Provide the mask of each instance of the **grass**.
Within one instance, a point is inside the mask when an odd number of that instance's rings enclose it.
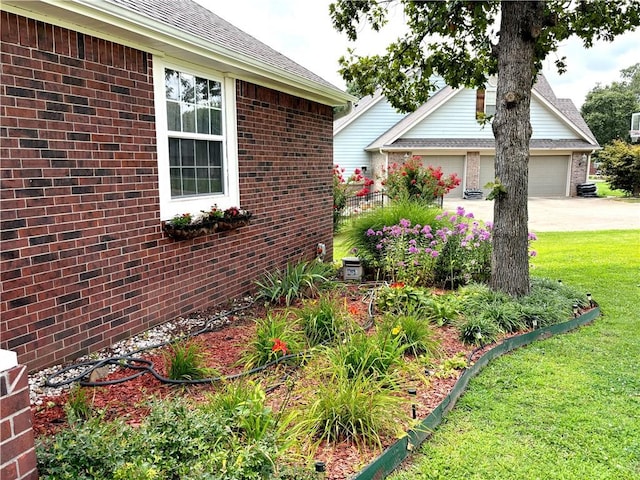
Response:
[[[623,190],[612,189],[607,181],[600,179],[591,179],[589,180],[595,183],[597,188],[597,195],[600,197],[623,197],[627,196]]]
[[[640,372],[637,367],[640,356],[640,331],[637,299],[640,292],[638,273],[640,265],[640,230],[579,233],[540,233],[536,245],[538,253],[532,268],[532,275],[563,280],[567,284],[589,291],[600,305],[603,315],[592,324],[569,334],[538,342],[494,361],[471,382],[468,390],[435,434],[401,470],[389,478],[394,480],[423,479],[612,479],[620,480],[640,478]]]

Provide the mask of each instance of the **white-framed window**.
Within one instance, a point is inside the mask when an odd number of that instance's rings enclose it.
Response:
[[[154,62],[154,88],[158,158],[160,213],[162,221],[184,213],[196,214],[203,210],[207,211],[215,204],[220,208],[239,207],[235,90],[235,80],[218,72],[199,69],[188,65],[156,58]]]
[[[487,79],[487,85],[486,89],[479,89],[476,93],[476,117],[486,116],[487,117],[495,115],[496,110],[497,92],[497,77],[492,76]]]

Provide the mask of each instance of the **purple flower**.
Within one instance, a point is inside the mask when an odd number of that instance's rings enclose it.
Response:
[[[474,218],[474,214],[470,212],[466,214],[465,217],[468,218]]]
[[[367,236],[372,236],[376,235],[376,233],[373,229],[369,228],[366,233]]]
[[[465,214],[465,209],[463,207],[459,206],[458,205],[456,212],[458,216],[464,216]]]
[[[431,256],[434,258],[437,258],[439,255],[438,251],[434,250],[431,252]]]
[[[529,252],[529,256],[534,257],[538,256],[537,255],[537,252],[534,250],[533,250]]]
[[[376,246],[376,249],[381,250],[383,247],[384,246],[380,243],[379,242]]]
[[[410,254],[415,254],[419,252],[419,250],[413,245],[409,247],[408,252]]]
[[[528,235],[528,240],[537,240],[537,236],[533,232],[529,232]]]
[[[406,219],[401,219],[399,223],[402,227],[406,228],[410,227],[411,223],[410,220]]]

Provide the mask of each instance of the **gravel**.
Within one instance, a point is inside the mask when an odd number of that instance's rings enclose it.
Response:
[[[245,297],[235,302],[229,310],[210,313],[203,313],[199,312],[164,323],[146,331],[85,356],[80,357],[72,362],[56,365],[34,372],[29,376],[30,400],[32,405],[42,405],[46,397],[55,397],[71,389],[74,383],[72,379],[81,379],[89,375],[94,363],[101,360],[135,354],[143,350],[150,350],[174,341],[180,338],[207,330],[216,330],[232,323],[236,315],[241,315],[241,311],[253,305],[255,300],[251,297]],[[107,365],[101,376],[105,376],[117,369],[118,365]],[[46,386],[47,378],[49,383],[57,386]],[[91,365],[81,365],[88,362]]]

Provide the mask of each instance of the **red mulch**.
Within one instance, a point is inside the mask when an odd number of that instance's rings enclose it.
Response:
[[[207,384],[183,387],[164,384],[149,374],[145,374],[121,384],[90,388],[88,393],[94,408],[104,411],[105,419],[121,418],[135,426],[149,412],[145,402],[152,397],[165,398],[172,396],[189,396],[200,399],[203,394],[215,390],[215,385]],[[224,375],[241,372],[242,366],[238,366],[242,351],[256,328],[251,318],[262,318],[265,309],[256,306],[253,312],[246,312],[229,325],[220,330],[199,335],[195,340],[205,348],[208,366],[215,368]],[[362,450],[346,443],[335,445],[321,444],[315,458],[326,462],[327,468],[327,480],[335,480],[348,478],[382,453],[376,449]],[[63,407],[68,397],[67,393],[58,396],[46,398],[41,406],[32,406],[33,427],[36,436],[51,435],[68,425]],[[421,384],[415,399],[418,419],[426,417],[451,390],[460,374],[459,370],[453,377],[447,378],[430,377],[428,385]],[[452,327],[444,327],[437,330],[444,358],[449,358],[463,351],[467,356],[473,349],[458,341],[458,332]],[[364,323],[367,319],[367,306],[362,302],[361,295],[356,286],[352,286],[345,300],[352,316]],[[163,351],[140,353],[139,357],[152,361],[158,373],[165,375]],[[288,394],[285,388],[276,388],[267,395],[271,405],[276,409]],[[112,380],[132,375],[132,370],[120,369],[99,381]],[[394,442],[395,438],[385,439],[385,447]]]

